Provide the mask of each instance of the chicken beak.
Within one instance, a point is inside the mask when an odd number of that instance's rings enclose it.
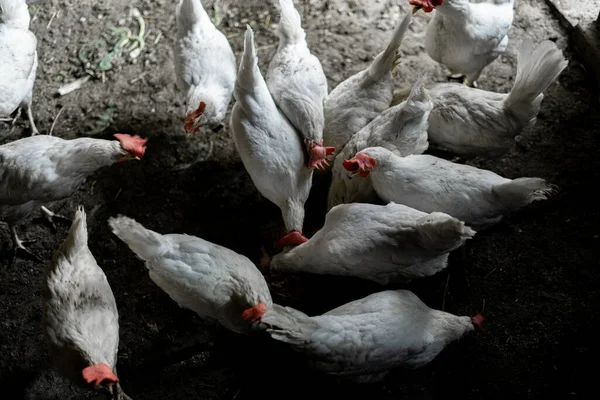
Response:
[[[141,158],[137,156],[134,156],[134,159],[137,160],[141,160]]]
[[[423,6],[421,5],[417,5],[413,7],[412,13],[414,14],[423,8]]]
[[[187,134],[199,132],[200,128],[200,124],[203,115],[205,111],[206,104],[201,101],[197,109],[192,112],[186,117],[186,121],[184,127]]]

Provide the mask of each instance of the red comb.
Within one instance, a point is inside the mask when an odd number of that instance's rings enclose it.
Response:
[[[424,12],[428,13],[436,9],[434,8],[443,4],[443,0],[410,0],[409,4],[413,6],[418,7],[424,11]]]
[[[257,305],[246,310],[242,313],[242,318],[247,321],[254,322],[258,320],[263,317],[266,312],[268,308],[266,304],[261,302],[257,304]]]
[[[117,133],[113,135],[120,143],[122,148],[127,151],[135,157],[142,158],[145,152],[146,148],[145,144],[149,140],[146,138],[142,138],[139,136],[133,136],[126,134]]]
[[[198,118],[202,116],[205,110],[206,105],[204,102],[200,102],[198,108],[194,111],[188,114],[185,121],[184,128],[188,134],[192,132],[195,133],[201,128],[199,126],[195,128],[194,127],[194,121]]]
[[[485,319],[483,315],[480,313],[478,313],[472,317],[471,318],[472,323],[481,330],[481,332],[485,335],[487,335],[487,333],[483,328],[483,323]]]
[[[89,384],[93,383],[96,387],[107,381],[110,383],[116,383],[120,380],[115,376],[110,367],[106,364],[97,364],[84,368],[82,371],[82,375],[85,381]]]
[[[308,238],[304,237],[302,233],[298,231],[293,231],[288,234],[276,242],[275,247],[280,248],[288,246],[296,246],[304,243],[308,241]]]
[[[362,177],[368,176],[371,169],[375,167],[377,163],[375,159],[371,157],[364,153],[357,153],[353,159],[343,161],[343,167],[347,170],[351,172],[360,171],[358,175]]]
[[[307,145],[310,158],[308,165],[309,168],[314,168],[324,170],[329,164],[327,160],[327,156],[333,155],[335,151],[335,147],[324,147],[322,144],[322,140],[319,142],[313,142],[307,139]]]

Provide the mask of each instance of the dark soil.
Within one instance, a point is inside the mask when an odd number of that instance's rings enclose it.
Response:
[[[567,36],[541,0],[518,0],[508,52],[488,67],[480,80],[481,88],[502,92],[510,90],[516,70],[516,49],[522,37],[555,40],[572,62],[547,93],[535,128],[523,134],[518,146],[504,158],[471,162],[510,178],[533,176],[545,178],[561,187],[557,196],[526,208],[468,242],[466,261],[452,253],[449,267],[437,275],[408,285],[427,305],[464,316],[483,310],[489,335],[473,334],[450,346],[426,367],[412,371],[397,370],[381,384],[356,387],[333,382],[302,368],[302,359],[270,340],[237,336],[203,321],[191,312],[180,308],[150,280],[142,263],[108,230],[107,218],[122,213],[157,231],[192,234],[230,248],[259,263],[262,246],[273,255],[273,243],[284,232],[279,209],[257,193],[237,154],[227,127],[216,133],[205,131],[186,138],[183,129],[183,95],[175,88],[171,46],[175,37],[175,1],[144,1],[39,0],[32,8],[32,30],[37,35],[40,61],[34,95],[34,111],[39,130],[47,134],[60,107],[64,107],[53,133],[64,138],[91,136],[109,139],[116,131],[150,137],[145,159],[97,171],[71,198],[49,205],[52,210],[72,217],[76,206],[83,203],[88,214],[91,250],[110,281],[120,311],[121,335],[118,369],[124,390],[134,399],[181,399],[322,398],[425,399],[458,397],[463,399],[586,398],[596,376],[597,328],[600,317],[598,249],[600,240],[598,201],[600,108],[596,92],[568,46]],[[44,265],[20,259],[12,268],[5,267],[11,255],[0,255],[0,395],[4,399],[93,399],[100,395],[73,387],[56,372],[46,351],[41,329],[40,286]],[[331,87],[365,67],[386,44],[394,26],[409,8],[408,1],[332,0],[299,5],[313,52],[321,59]],[[136,33],[136,20],[128,20],[128,6],[135,6],[144,14],[148,30],[145,50],[135,60],[121,54],[102,78],[89,80],[81,89],[59,98],[58,87],[86,74],[77,56],[81,45],[109,34],[109,26],[122,22]],[[378,285],[355,280],[314,276],[291,276],[284,280],[268,277],[275,301],[314,315],[381,289]],[[245,24],[254,26],[263,72],[277,45],[271,24],[279,20],[275,6],[256,0],[220,2],[223,28],[239,56]],[[428,58],[422,47],[428,16],[418,13],[403,47],[404,58],[399,68],[398,87],[410,86],[426,70],[432,82],[445,80],[446,71]],[[60,224],[57,232],[36,219],[18,228],[24,237],[38,241],[30,248],[47,262],[64,238],[69,226]],[[323,219],[316,197],[309,204],[305,231],[310,235]],[[29,134],[25,119],[10,134],[7,125],[0,125],[1,144]],[[11,243],[7,229],[0,229],[0,246]]]

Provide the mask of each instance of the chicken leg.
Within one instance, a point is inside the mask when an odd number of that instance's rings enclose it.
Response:
[[[35,136],[35,135],[39,134],[39,132],[34,122],[31,108],[31,104],[29,104],[27,105],[27,109],[26,111],[27,115],[30,125],[31,132],[31,136]]]
[[[11,129],[15,125],[21,114],[22,110],[20,107],[19,107],[16,112],[15,116],[12,118],[0,118],[0,121],[5,122],[10,122],[11,124]]]
[[[13,266],[16,261],[17,257],[22,253],[21,255],[25,257],[33,260],[34,261],[41,262],[43,261],[34,254],[25,248],[25,244],[30,244],[35,242],[35,240],[23,241],[18,237],[15,226],[9,225],[11,231],[13,242],[14,247],[12,260],[10,265]]]
[[[65,222],[72,223],[72,220],[64,216],[55,213],[50,210],[44,206],[41,206],[41,209],[46,216],[46,217],[55,231],[57,230],[56,225],[55,225],[53,220],[54,218],[59,219]]]

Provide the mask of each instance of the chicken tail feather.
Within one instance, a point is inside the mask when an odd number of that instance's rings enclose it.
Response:
[[[86,214],[84,208],[80,204],[77,208],[72,224],[67,237],[55,253],[53,258],[56,262],[57,257],[62,255],[68,259],[71,259],[72,254],[78,253],[80,249],[84,247],[87,248],[88,238],[88,234],[86,218]]]
[[[511,210],[516,210],[538,200],[545,200],[551,195],[557,192],[558,187],[548,183],[543,179],[539,178],[518,178],[511,181],[501,184],[493,186],[492,191],[507,208]]]
[[[417,231],[420,245],[425,248],[438,250],[444,252],[452,251],[462,245],[468,239],[472,238],[476,233],[474,230],[467,226],[461,221],[447,214],[439,212],[433,212],[417,220]]]
[[[247,27],[244,38],[244,48],[240,63],[236,84],[236,89],[249,89],[255,86],[257,80],[262,78],[258,69],[256,52],[254,40],[254,33],[251,27],[248,24]]]
[[[427,74],[423,74],[415,83],[411,89],[407,98],[406,99],[407,103],[405,107],[407,109],[413,110],[418,113],[429,112],[433,109],[433,103],[432,98],[428,90],[425,86],[425,82],[427,78]]]
[[[111,217],[108,221],[113,233],[126,243],[131,250],[141,259],[147,261],[160,256],[169,251],[171,247],[169,242],[165,239],[163,235],[145,228],[144,226],[132,219],[121,215],[117,217]]]
[[[375,78],[382,76],[391,71],[398,62],[399,56],[399,48],[411,22],[413,13],[409,12],[397,27],[386,49],[375,58],[369,69],[370,75]]]
[[[305,42],[305,32],[301,25],[301,18],[293,3],[293,0],[279,0],[280,8],[280,22],[277,31],[280,41],[290,44],[295,44]]]
[[[262,318],[261,321],[268,326],[267,331],[273,339],[293,345],[300,345],[308,340],[309,336],[317,327],[316,323],[307,315],[299,311],[289,307],[284,307],[273,303],[273,305]]]
[[[204,19],[211,20],[202,5],[201,0],[180,0],[176,8],[176,18],[179,26],[181,27],[190,28],[194,24],[199,22]]]
[[[514,86],[505,101],[505,106],[518,115],[525,111],[529,111],[527,118],[533,118],[534,123],[538,112],[540,104],[543,99],[543,93],[558,77],[568,64],[563,54],[552,41],[548,40],[542,41],[535,49],[531,39],[525,39],[521,44],[518,54],[518,60],[517,73]]]

